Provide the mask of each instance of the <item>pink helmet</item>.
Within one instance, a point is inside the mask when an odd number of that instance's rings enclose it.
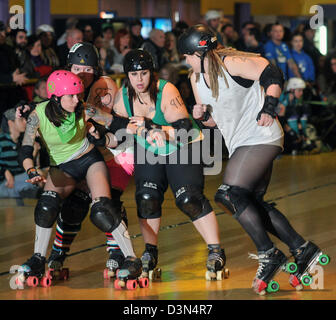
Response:
[[[54,95],[58,97],[62,97],[63,95],[72,94],[79,94],[84,92],[84,86],[82,80],[76,75],[66,70],[57,70],[50,74],[47,80],[47,94],[49,99]]]

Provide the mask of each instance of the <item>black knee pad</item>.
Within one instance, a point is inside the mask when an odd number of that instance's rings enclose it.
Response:
[[[36,225],[44,228],[48,228],[52,227],[56,220],[60,212],[62,204],[62,200],[57,192],[51,191],[44,191],[39,199],[35,208],[34,216]]]
[[[203,194],[201,189],[194,186],[184,186],[179,189],[175,194],[176,202],[177,207],[184,213],[193,221],[194,221],[208,214],[213,210],[207,198]]]
[[[85,192],[81,190],[77,189],[64,201],[61,211],[61,219],[66,223],[72,225],[81,224],[87,215],[90,207],[91,199],[89,195]]]
[[[143,189],[137,192],[136,196],[137,210],[137,214],[139,218],[146,219],[152,219],[161,217],[161,205],[163,201],[162,197],[158,191],[154,189],[149,188]]]
[[[215,196],[215,201],[219,207],[236,218],[238,218],[241,213],[245,210],[252,200],[252,196],[250,191],[246,189],[236,186],[232,186],[224,184],[219,187]]]
[[[105,197],[95,198],[91,207],[91,211],[90,218],[93,224],[102,231],[106,233],[106,232],[110,233],[114,231],[118,227],[121,222],[121,214],[120,209],[119,211],[115,205],[114,207],[110,198]]]

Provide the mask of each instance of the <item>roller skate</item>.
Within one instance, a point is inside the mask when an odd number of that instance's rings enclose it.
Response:
[[[67,280],[69,277],[69,269],[67,268],[63,268],[64,260],[65,260],[67,256],[65,251],[63,250],[57,250],[53,248],[50,255],[48,259],[48,268],[49,268],[46,273],[46,276],[51,278],[49,279],[63,280]]]
[[[312,270],[318,263],[323,266],[327,265],[330,261],[330,257],[322,252],[314,243],[308,241],[303,245],[295,250],[291,251],[295,259],[295,263],[297,266],[297,271],[291,275],[289,281],[292,286],[298,291],[303,289],[303,286],[308,286],[312,284],[313,278],[310,274]]]
[[[226,262],[226,258],[225,253],[223,248],[222,250],[219,246],[217,247],[209,247],[209,252],[206,266],[207,270],[205,276],[206,280],[210,281],[213,280],[220,280],[225,279],[229,277],[229,270],[226,268],[224,268]]]
[[[110,249],[109,252],[109,258],[106,263],[106,267],[104,270],[104,279],[109,279],[117,276],[118,271],[124,262],[125,258],[123,254],[120,249]]]
[[[148,278],[140,278],[142,271],[142,264],[140,259],[138,258],[128,256],[125,260],[119,271],[118,270],[117,278],[114,283],[114,287],[117,289],[121,289],[126,287],[129,290],[135,290],[138,286],[141,288],[147,288],[149,284]]]
[[[254,281],[253,279],[252,287],[255,292],[260,295],[265,295],[267,291],[267,293],[272,293],[277,292],[280,288],[279,283],[273,280],[273,279],[278,272],[282,271],[291,273],[295,272],[296,268],[295,264],[291,263],[287,263],[288,259],[279,249],[274,247],[264,252],[259,252],[258,255],[253,254],[249,254],[249,257],[253,259],[259,260],[259,265]]]
[[[27,260],[24,264],[19,267],[18,271],[18,275],[16,279],[16,283],[18,286],[23,288],[25,284],[31,287],[35,287],[39,284],[44,287],[49,287],[51,284],[51,278],[44,276],[45,272],[45,265],[46,261],[45,257],[42,257],[39,253],[35,253],[32,257]]]
[[[156,268],[158,261],[158,251],[157,246],[146,244],[146,247],[141,258],[142,266],[142,271],[141,278],[147,278],[152,281],[156,281],[161,280],[161,270],[160,268]]]

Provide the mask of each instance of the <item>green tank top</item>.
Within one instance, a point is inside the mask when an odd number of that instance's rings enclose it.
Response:
[[[161,147],[153,146],[146,141],[142,136],[134,135],[137,142],[141,146],[151,152],[158,155],[168,155],[172,153],[184,145],[182,143],[178,143],[174,144],[166,141],[164,146]],[[152,120],[154,124],[165,126],[170,126],[172,125],[165,120],[161,107],[163,87],[167,84],[166,80],[159,79],[159,88],[158,90],[154,116]],[[192,121],[193,127],[192,133],[193,133],[189,140],[189,143],[194,142],[198,140],[202,140],[203,138],[202,134],[199,128],[193,118],[189,114],[189,119]],[[129,101],[127,89],[124,85],[122,91],[124,104],[129,117],[133,116]]]
[[[78,121],[76,121],[76,134],[71,140],[66,143],[63,143],[54,124],[49,121],[45,114],[45,109],[49,101],[45,101],[39,104],[38,104],[35,110],[39,118],[40,125],[39,130],[40,135],[48,151],[51,165],[58,165],[62,163],[68,159],[76,152],[81,148],[83,144],[86,137],[86,125],[83,117]]]

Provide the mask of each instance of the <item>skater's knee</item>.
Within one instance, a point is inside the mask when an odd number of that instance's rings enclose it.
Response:
[[[258,205],[262,207],[267,212],[273,211],[275,208],[275,203],[266,202],[264,199],[264,193],[260,192],[256,192],[255,194],[254,192],[254,197]]]
[[[90,218],[93,224],[102,231],[110,233],[114,231],[118,227],[121,222],[121,212],[116,208],[118,207],[113,206],[111,199],[104,197],[95,198],[92,203]]]
[[[61,207],[62,200],[58,193],[53,191],[44,191],[41,196],[37,203],[34,214],[35,218],[35,223],[39,226],[45,228],[50,228],[55,222],[60,211]]]
[[[162,197],[159,192],[153,189],[148,189],[150,190],[142,190],[138,192],[137,192],[136,196],[137,208],[137,213],[139,218],[146,219],[151,219],[160,218],[161,216],[161,205],[163,200]]]
[[[224,184],[222,184],[217,191],[215,195],[215,201],[219,207],[227,213],[231,214],[237,219],[244,210],[248,207],[252,200],[251,192],[247,189],[236,186],[232,186]]]
[[[85,192],[77,189],[64,201],[61,211],[61,216],[63,221],[69,224],[73,225],[77,224],[81,224],[85,218],[89,210],[91,199],[89,195]]]
[[[193,221],[194,221],[208,214],[213,211],[213,210],[207,198],[203,194],[201,188],[190,186],[185,186],[177,190],[175,194],[177,207],[184,213]]]

